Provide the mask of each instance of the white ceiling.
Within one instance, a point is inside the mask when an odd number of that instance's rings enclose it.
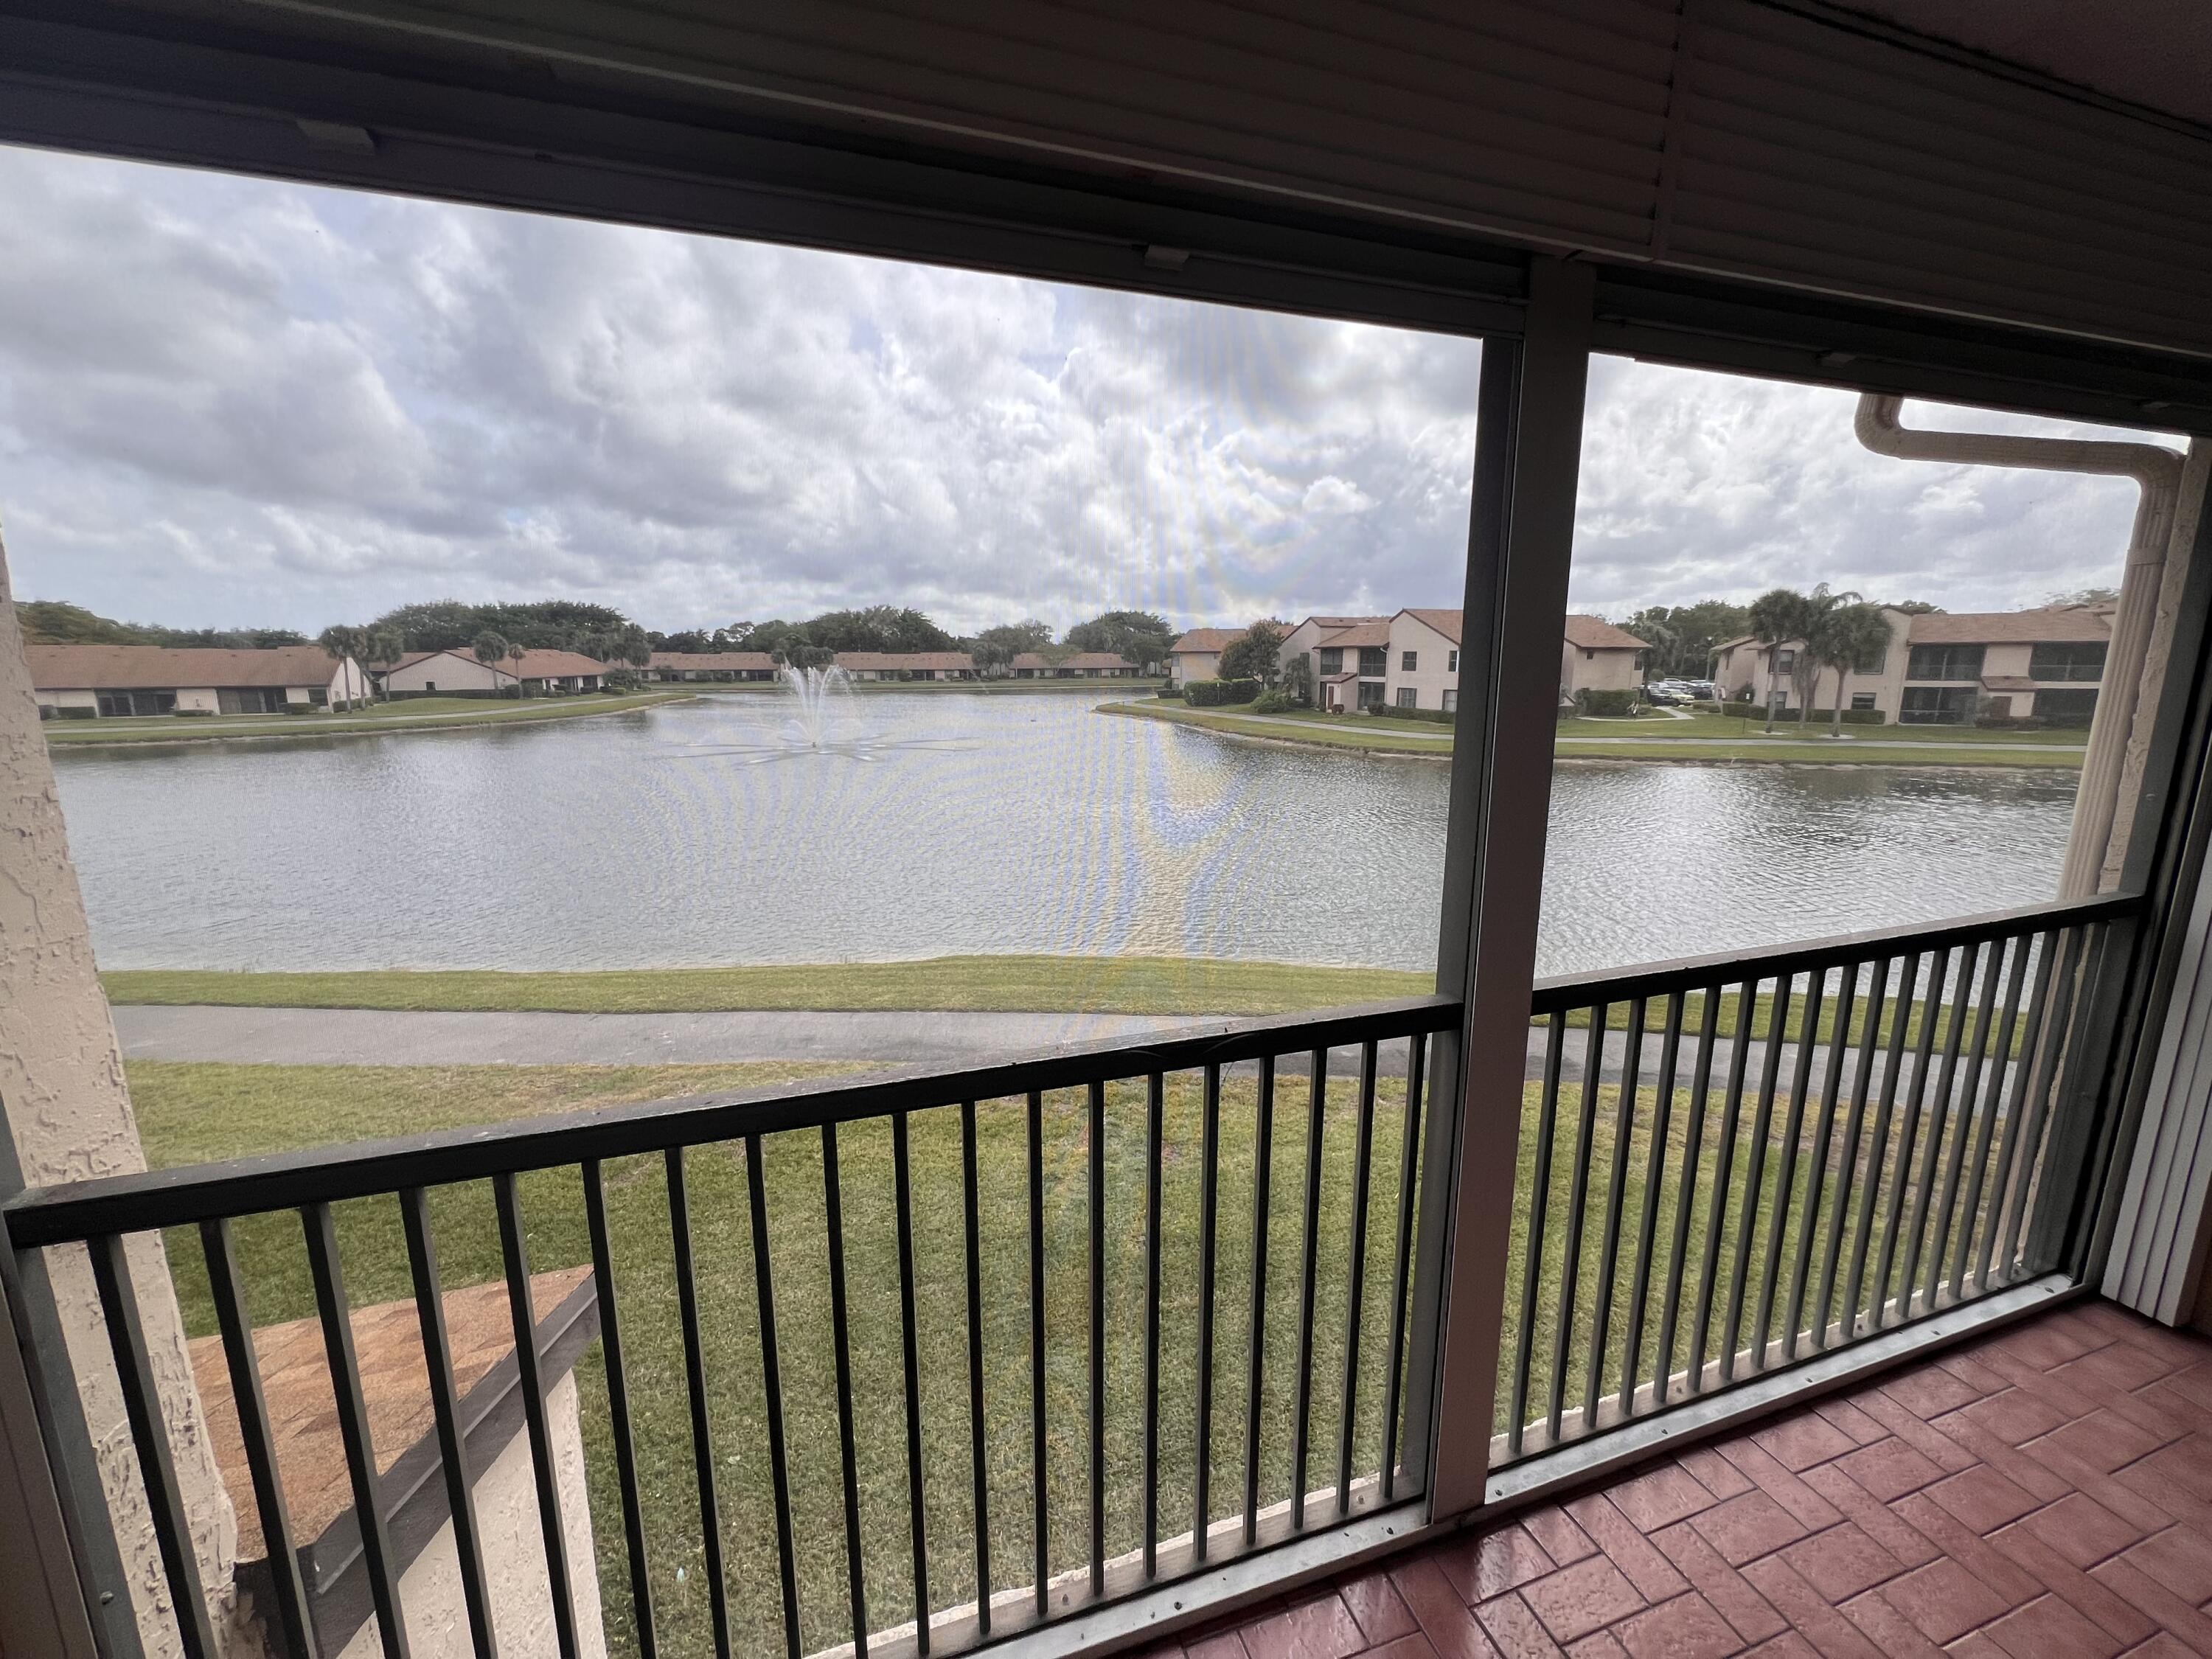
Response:
[[[2204,0],[1848,0],[1851,9],[2118,98],[2212,127],[2212,4]]]

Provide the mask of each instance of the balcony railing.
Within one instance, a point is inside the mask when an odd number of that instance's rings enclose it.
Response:
[[[2082,1025],[2108,933],[2134,914],[2130,901],[2107,900],[1979,918],[1947,927],[1860,935],[1755,957],[1712,957],[1540,984],[1533,1009],[1543,1032],[1541,1070],[1522,1124],[1522,1214],[1511,1261],[1494,1469],[2036,1278],[2057,1266],[2098,1109],[2097,1044]]]
[[[301,1655],[321,1648],[250,1336],[257,1316],[319,1318],[382,1650],[403,1659],[400,1573],[349,1325],[349,1267],[374,1262],[379,1228],[415,1304],[474,1648],[491,1650],[491,1612],[441,1296],[455,1260],[482,1261],[507,1286],[557,1647],[586,1650],[563,1543],[564,1489],[546,1419],[532,1267],[589,1265],[599,1300],[599,1357],[582,1363],[606,1628],[617,1650],[955,1653],[1423,1498],[1455,1103],[1462,1007],[1436,998],[1231,1024],[1152,1044],[1094,1047],[978,1068],[635,1107],[33,1190],[3,1212],[17,1258],[88,1249],[185,1652],[216,1652],[125,1242],[163,1230],[180,1288],[197,1255],[228,1364],[281,1635]],[[1536,990],[1492,1468],[1589,1440],[2071,1265],[2108,1127],[2098,1019],[2136,902],[2106,899],[1741,957],[1543,981]]]

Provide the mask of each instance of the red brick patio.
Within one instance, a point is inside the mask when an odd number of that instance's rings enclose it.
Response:
[[[1489,1655],[1689,1659],[1741,1652],[1851,1659],[1948,1653],[1962,1659],[2075,1659],[2082,1656],[2212,1654],[2212,1341],[2167,1330],[2105,1303],[2084,1303],[1641,1470],[1566,1502],[1407,1556],[1151,1652],[1165,1659],[1488,1659]]]

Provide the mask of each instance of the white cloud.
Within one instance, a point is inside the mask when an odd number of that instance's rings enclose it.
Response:
[[[1469,342],[855,258],[0,149],[0,500],[18,592],[179,624],[274,623],[313,629],[412,599],[569,596],[607,602],[665,629],[880,601],[914,603],[962,629],[1032,613],[1065,623],[1110,605],[1158,609],[1183,622],[1454,602],[1464,554],[1480,347]],[[1595,372],[1575,579],[1577,604],[1607,611],[1816,579],[1957,606],[2026,602],[2117,570],[2129,485],[1878,461],[1851,441],[1848,395],[1612,362]]]

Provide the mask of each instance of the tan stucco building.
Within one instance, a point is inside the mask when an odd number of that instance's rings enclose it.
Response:
[[[1196,681],[1218,678],[1221,653],[1244,630],[1227,629],[1201,628],[1188,630],[1170,647],[1171,683],[1180,688]]]
[[[916,681],[973,679],[976,676],[971,654],[954,652],[896,653],[850,651],[836,653],[833,662],[855,681]]]
[[[1844,672],[1841,690],[1845,709],[1879,712],[1885,724],[1970,724],[1978,718],[2035,719],[2059,725],[2087,726],[2094,708],[2111,635],[2109,605],[2068,605],[1997,613],[1913,613],[1885,606],[1891,641],[1884,651]],[[1800,708],[1794,676],[1801,641],[1769,645],[1742,636],[1716,647],[1713,676],[1723,698],[1788,710]],[[1816,712],[1832,708],[1838,690],[1836,672],[1824,668],[1815,683],[1810,706]]]
[[[497,695],[520,684],[528,691],[547,693],[595,691],[599,689],[609,667],[581,653],[554,649],[530,649],[489,665],[480,661],[467,649],[410,653],[380,672],[380,684],[387,695]]]
[[[364,700],[371,690],[368,675],[352,658],[335,658],[315,644],[259,649],[185,648],[115,644],[34,644],[23,647],[41,719],[170,714],[278,713],[292,707],[333,707]]]
[[[1456,709],[1462,612],[1459,610],[1404,609],[1389,619],[1386,688],[1389,705],[1399,708],[1449,711]]]
[[[688,653],[653,651],[642,677],[653,682],[765,682],[775,678],[777,668],[773,657],[767,653],[751,652]]]
[[[1583,691],[1636,691],[1644,683],[1643,653],[1650,648],[1647,642],[1597,617],[1571,614],[1565,617],[1559,686],[1562,701],[1573,701]]]
[[[1317,616],[1306,617],[1285,636],[1279,655],[1279,664],[1286,665],[1299,654],[1309,657],[1317,708],[1333,712],[1346,712],[1387,703],[1391,618],[1385,616]]]

